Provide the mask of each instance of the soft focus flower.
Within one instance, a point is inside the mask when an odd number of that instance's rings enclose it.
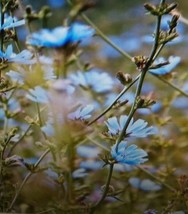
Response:
[[[25,24],[25,20],[24,19],[22,20],[17,21],[17,19],[9,16],[10,17],[6,17],[4,21],[4,23],[1,27],[0,25],[0,30],[3,30],[1,29],[5,30],[10,28],[14,28]]]
[[[53,120],[51,117],[46,123],[45,125],[41,127],[41,130],[47,135],[45,136],[52,137],[55,133],[53,124]]]
[[[131,178],[129,179],[129,183],[135,188],[140,189],[144,191],[157,191],[161,189],[161,186],[155,183],[149,179],[144,179],[142,180],[136,177]]]
[[[37,73],[33,73],[37,70],[36,69],[32,67],[31,66],[27,72],[26,73],[25,69],[19,69],[19,72],[11,70],[5,74],[8,76],[9,76],[12,81],[17,83],[21,85],[22,85],[29,80],[30,80],[29,77],[36,74]],[[37,71],[38,77],[39,79],[48,80],[54,80],[56,77],[54,73],[54,69],[50,66],[41,66],[41,69]]]
[[[65,4],[65,0],[48,0],[48,3],[51,7],[56,8],[57,8],[57,9],[61,7]]]
[[[94,31],[90,26],[84,25],[80,23],[75,23],[68,27],[57,27],[52,30],[47,29],[43,29],[38,32],[33,33],[32,35],[28,37],[27,41],[27,45],[28,44],[35,46],[51,48],[58,48],[63,46],[69,43],[72,43],[81,41],[83,39],[88,38],[94,35]]]
[[[13,53],[13,49],[12,45],[9,45],[6,50],[5,52],[0,51],[0,58],[2,58],[5,63],[8,62],[12,63],[25,64],[31,64],[35,62],[35,60],[32,60],[33,55],[30,51],[26,50],[24,50],[17,54]]]
[[[103,161],[89,160],[84,160],[86,161],[82,161],[80,164],[80,168],[85,168],[83,169],[95,171],[96,170],[101,169],[104,164],[104,162]]]
[[[136,120],[134,123],[133,118],[132,118],[126,130],[125,137],[138,137],[143,138],[148,136],[149,135],[155,134],[155,128],[151,126],[152,127],[147,127],[148,123],[145,121],[141,119]],[[124,125],[125,125],[128,118],[129,117],[125,115],[121,115],[118,122],[118,120],[117,117],[112,117],[107,120],[107,122],[105,122],[107,126],[109,131],[108,132],[111,136],[118,135],[123,129]]]
[[[100,70],[90,70],[92,71],[84,72],[78,71],[78,72],[69,76],[70,80],[72,80],[73,84],[76,85],[82,86],[83,88],[90,89],[94,91],[99,93],[103,93],[108,91],[112,89],[113,85],[113,81],[112,79],[107,73],[99,71]]]
[[[72,177],[76,179],[83,178],[87,176],[88,174],[85,169],[81,168],[76,170],[72,173]]]
[[[100,149],[97,147],[91,146],[79,145],[76,150],[77,150],[77,152],[80,157],[87,158],[97,158],[100,153]]]
[[[74,93],[75,89],[71,84],[70,80],[65,79],[63,80],[64,79],[59,79],[54,81],[52,86],[53,90],[54,90],[59,93],[67,93],[65,94],[70,95]]]
[[[153,74],[162,75],[168,74],[169,73],[180,63],[181,59],[179,56],[170,56],[168,60],[169,64],[168,64],[156,69],[150,69],[149,72]],[[162,63],[166,62],[166,60],[162,57],[157,60],[155,62],[156,65]]]
[[[49,98],[48,93],[45,89],[40,86],[36,86],[34,89],[30,89],[28,94],[25,96],[29,99],[34,102],[41,103],[45,104],[49,102]]]
[[[119,145],[118,146],[118,150],[116,150],[117,144],[113,145],[111,149],[111,154],[114,159],[119,163],[127,164],[132,165],[138,165],[147,161],[148,159],[147,157],[148,155],[144,150],[140,149],[134,144],[128,146],[126,141],[121,141]]]
[[[91,113],[94,109],[93,105],[87,105],[87,106],[83,108],[81,107],[79,107],[76,111],[69,114],[68,113],[68,118],[72,120],[86,120],[90,118],[91,117]]]

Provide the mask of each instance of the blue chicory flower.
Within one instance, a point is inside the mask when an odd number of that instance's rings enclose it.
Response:
[[[62,47],[67,44],[81,41],[83,39],[88,38],[93,36],[95,31],[89,26],[79,23],[74,23],[69,27],[57,27],[52,30],[47,29],[43,29],[38,32],[33,33],[32,35],[28,37],[27,42],[27,44],[35,46],[51,48],[58,48]]]
[[[88,174],[85,169],[81,168],[78,168],[80,169],[75,169],[77,170],[73,171],[72,176],[74,179],[77,179],[86,177]]]
[[[28,94],[25,96],[29,99],[34,102],[41,103],[45,104],[49,102],[49,98],[48,93],[45,89],[40,86],[36,86],[34,89],[30,89]]]
[[[87,89],[90,89],[98,93],[103,93],[107,92],[111,90],[113,86],[113,81],[111,77],[105,72],[101,72],[100,70],[96,69],[97,70],[92,70],[87,72],[83,72],[79,71],[77,73],[69,75],[70,80],[72,80],[73,84],[76,85],[80,86]]]
[[[145,121],[141,119],[138,119],[138,120],[134,122],[133,118],[132,118],[126,130],[125,137],[136,137],[143,138],[148,136],[149,135],[155,134],[156,130],[154,127],[147,127],[148,123]],[[118,122],[118,120],[117,117],[112,117],[108,119],[105,123],[107,126],[109,131],[108,132],[111,136],[118,135],[123,129],[123,128],[127,121],[128,117],[127,115],[121,115]]]
[[[45,133],[47,137],[52,137],[55,133],[54,127],[53,124],[53,120],[51,117],[46,123],[45,125],[41,127],[41,130]]]
[[[30,51],[26,50],[21,51],[20,53],[16,54],[13,52],[13,48],[12,45],[9,45],[6,50],[5,52],[0,51],[0,58],[1,58],[6,62],[21,64],[32,64],[36,61],[34,60],[32,60],[33,55]]]
[[[80,162],[80,168],[83,168],[87,170],[91,170],[94,171],[102,168],[104,164],[104,162],[102,161],[90,160],[87,160]]]
[[[100,150],[98,147],[91,146],[79,145],[76,150],[77,150],[77,153],[80,157],[85,158],[97,158],[101,151]]]
[[[18,20],[14,17],[12,17],[8,16],[10,17],[5,17],[4,23],[1,27],[0,25],[0,30],[4,30],[17,27],[25,24],[25,20],[24,19],[17,21]]]
[[[68,118],[72,120],[86,120],[90,118],[91,117],[91,113],[94,109],[93,105],[88,105],[84,107],[85,108],[80,107],[74,112],[73,112],[69,114],[68,113]]]
[[[142,180],[136,177],[133,177],[129,179],[129,182],[134,188],[141,189],[141,190],[149,192],[150,191],[159,191],[161,188],[162,187],[149,179],[144,179]]]
[[[113,145],[111,149],[111,154],[114,160],[115,160],[119,163],[133,165],[138,165],[147,161],[149,159],[147,158],[148,154],[145,151],[139,148],[134,144],[128,146],[126,141],[121,141],[119,145],[118,146],[118,150],[116,149],[117,145],[118,144]]]
[[[156,69],[150,69],[149,72],[153,74],[160,75],[164,75],[169,73],[180,63],[181,59],[179,56],[170,56],[168,60],[169,64],[168,64]],[[162,63],[166,62],[166,60],[162,57],[160,58],[156,61],[155,62],[156,65]]]

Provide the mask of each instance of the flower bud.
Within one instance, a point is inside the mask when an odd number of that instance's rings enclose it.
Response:
[[[125,85],[132,82],[132,78],[130,74],[126,73],[125,75],[123,72],[119,71],[118,73],[117,71],[116,78],[122,83],[120,84]]]

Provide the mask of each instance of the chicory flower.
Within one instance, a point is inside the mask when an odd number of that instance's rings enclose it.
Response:
[[[133,165],[138,165],[147,161],[149,159],[147,158],[148,154],[145,151],[139,148],[134,144],[130,145],[128,145],[126,141],[121,141],[119,145],[118,146],[118,150],[116,149],[117,145],[118,144],[113,145],[111,149],[111,154],[114,160],[118,163]]]
[[[12,45],[9,45],[6,50],[7,51],[3,52],[0,49],[0,56],[1,60],[5,63],[7,62],[9,63],[26,64],[31,64],[35,62],[35,60],[32,60],[33,55],[30,51],[26,50],[21,51],[20,53],[16,54],[13,52],[13,48]]]
[[[28,37],[27,42],[27,44],[40,47],[55,48],[59,48],[64,46],[68,44],[69,43],[73,43],[81,41],[83,39],[88,38],[93,36],[95,31],[89,26],[79,23],[74,23],[69,27],[57,27],[51,30],[47,29],[43,29],[38,32],[33,33],[32,35]]]
[[[0,24],[0,30],[4,30],[17,27],[25,24],[25,20],[24,19],[17,21],[17,19],[9,16],[10,17],[6,17],[4,21],[4,24],[1,26]]]
[[[168,64],[156,69],[150,69],[149,72],[153,74],[160,75],[164,75],[169,73],[180,63],[181,59],[179,56],[170,56],[168,60],[169,64]],[[156,65],[162,63],[166,62],[166,60],[162,57],[157,60],[155,62]]]
[[[145,121],[141,119],[138,119],[138,120],[134,122],[133,118],[132,118],[126,130],[125,137],[136,137],[143,138],[148,136],[149,135],[155,134],[156,131],[154,127],[147,127],[148,123]],[[118,120],[117,117],[112,117],[107,120],[107,122],[105,122],[108,128],[108,134],[112,136],[118,135],[123,129],[123,128],[127,121],[128,117],[129,116],[123,115],[121,115],[118,122]]]
[[[68,118],[72,120],[86,120],[90,118],[91,117],[91,113],[94,109],[93,105],[87,105],[87,106],[83,108],[81,107],[79,107],[76,111],[69,114],[68,113]]]
[[[98,93],[103,93],[107,92],[112,89],[113,85],[113,81],[111,77],[106,72],[102,72],[98,70],[90,70],[92,71],[84,72],[78,71],[77,73],[73,74],[71,74],[69,78],[72,80],[73,84],[76,85],[80,86],[87,89],[90,89]]]

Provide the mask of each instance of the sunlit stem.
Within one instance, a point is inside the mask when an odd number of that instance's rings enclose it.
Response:
[[[140,76],[140,73],[135,79],[135,80],[131,82],[128,86],[124,87],[124,88],[115,99],[104,111],[91,121],[88,123],[88,126],[91,125],[107,113],[116,103],[132,86],[137,82]]]

